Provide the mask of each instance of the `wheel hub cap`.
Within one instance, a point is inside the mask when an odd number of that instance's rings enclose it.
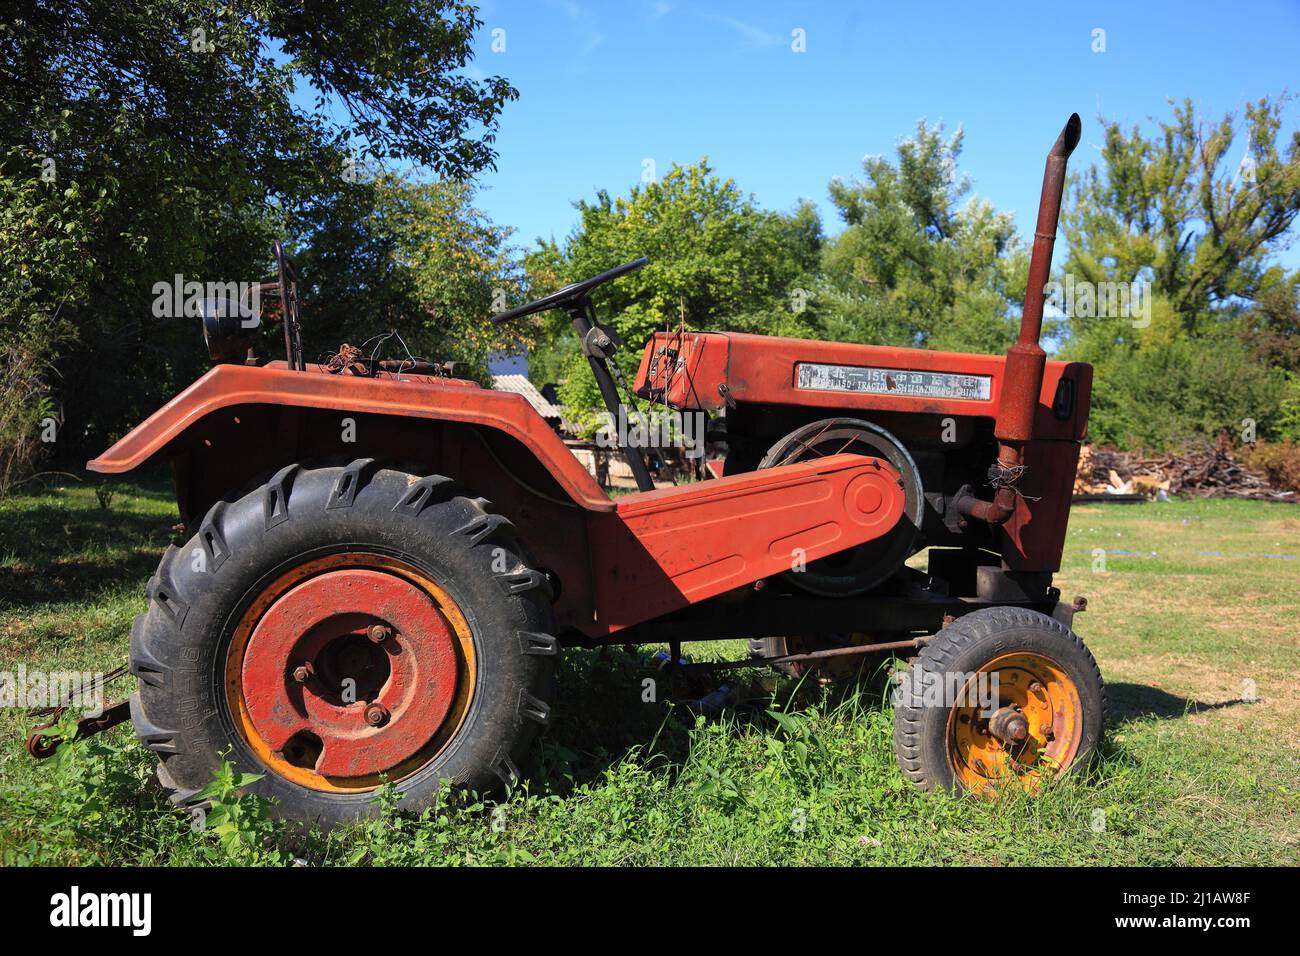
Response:
[[[457,692],[457,635],[427,592],[402,577],[376,570],[355,568],[329,571],[295,585],[267,608],[249,638],[240,673],[249,723],[271,752],[289,763],[327,778],[357,778],[383,773],[411,759],[430,743],[450,711]]]
[[[1083,711],[1078,689],[1060,665],[1043,654],[1029,652],[1003,655],[985,664],[966,686],[970,688],[982,674],[985,686],[993,686],[990,678],[996,674],[998,694],[992,713],[984,706],[956,706],[949,712],[949,758],[958,781],[969,791],[982,793],[1007,780],[1017,780],[1027,789],[1036,788],[1044,772],[1067,768],[1076,756],[1083,734]]]

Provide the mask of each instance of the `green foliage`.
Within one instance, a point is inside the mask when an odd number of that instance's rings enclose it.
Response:
[[[46,390],[47,365],[39,360],[34,352],[13,344],[0,347],[0,368],[9,370],[8,374],[0,378],[0,498],[7,494],[40,457],[43,449],[41,439],[48,428],[57,434],[54,402]]]
[[[1300,210],[1300,130],[1279,143],[1284,99],[1271,101],[1266,97],[1247,105],[1241,128],[1232,113],[1208,125],[1189,100],[1173,105],[1173,119],[1159,123],[1159,133],[1149,138],[1136,126],[1126,134],[1118,122],[1102,120],[1104,136],[1100,164],[1073,176],[1072,200],[1063,211],[1062,230],[1070,248],[1065,268],[1081,280],[1130,282],[1149,276],[1157,294],[1169,300],[1188,333],[1201,330],[1215,308],[1235,298],[1254,301],[1284,279],[1282,271],[1268,264]],[[1247,140],[1244,157],[1234,170],[1230,153],[1234,142],[1243,131]]]
[[[1002,351],[1014,337],[1015,324],[1011,317],[1022,296],[1027,261],[1017,240],[1012,216],[973,196],[963,202],[970,190],[969,178],[956,171],[962,148],[962,131],[944,139],[943,126],[933,127],[921,120],[913,137],[899,142],[895,161],[874,155],[863,160],[864,179],[852,182],[832,181],[829,193],[847,228],[825,245],[823,282],[815,296],[826,337],[844,341],[987,352]]]
[[[383,173],[346,185],[313,211],[309,244],[297,261],[306,285],[302,319],[314,353],[331,354],[348,336],[352,345],[391,328],[397,330],[414,354],[466,362],[478,378],[485,376],[488,351],[516,345],[519,329],[491,325],[489,317],[521,300],[522,271],[516,250],[507,244],[513,230],[496,225],[474,205],[471,185],[454,181],[414,182]],[[391,342],[386,357],[402,357],[399,346]]]
[[[130,862],[183,862],[222,865],[285,865],[291,858],[284,846],[284,831],[271,820],[264,800],[238,791],[260,777],[236,772],[224,761],[211,784],[196,797],[209,802],[207,809],[193,809],[189,818],[169,804],[149,779],[154,756],[129,737],[117,744],[103,735],[75,741],[77,715],[70,711],[50,733],[64,740],[52,757],[36,768],[35,778],[27,787],[0,792],[0,837],[0,861],[6,866],[105,862],[94,853],[108,841],[127,839],[115,851]]]
[[[812,722],[805,716],[794,713],[769,709],[768,714],[780,727],[783,734],[779,737],[770,737],[767,742],[768,755],[771,759],[766,769],[773,773],[780,773],[792,777],[796,782],[806,784],[815,783],[819,760],[827,757],[827,747],[814,731]]]
[[[207,801],[207,808],[192,811],[196,829],[215,838],[225,862],[240,865],[280,865],[289,861],[285,853],[274,844],[276,829],[268,815],[266,802],[254,794],[242,793],[242,789],[261,779],[263,775],[237,772],[223,755],[213,781],[195,796],[195,802]]]
[[[1069,245],[1064,271],[1077,283],[1149,282],[1153,304],[1149,328],[1107,315],[1071,315],[1063,356],[1096,363],[1091,432],[1096,441],[1163,450],[1224,431],[1238,435],[1245,417],[1255,420],[1260,437],[1290,434],[1291,425],[1283,404],[1289,388],[1282,370],[1300,367],[1300,318],[1295,307],[1300,274],[1289,275],[1272,261],[1300,210],[1300,132],[1281,143],[1282,100],[1247,104],[1243,123],[1231,115],[1207,125],[1189,100],[1173,106],[1173,117],[1149,138],[1137,126],[1126,133],[1117,122],[1102,121],[1104,140],[1100,164],[1076,174],[1061,226]],[[1244,132],[1245,156],[1234,166],[1233,143]]]
[[[1287,372],[1279,405],[1278,430],[1280,437],[1300,443],[1300,375],[1295,372]]]
[[[526,262],[533,297],[645,255],[650,265],[598,290],[595,299],[601,320],[624,342],[619,364],[628,376],[635,370],[639,347],[654,330],[667,327],[795,334],[810,333],[809,315],[796,312],[799,289],[807,289],[813,277],[820,241],[820,224],[811,204],[803,204],[791,215],[763,211],[729,179],[721,179],[705,159],[685,167],[676,164],[659,180],[634,185],[625,197],[614,198],[602,189],[593,200],[579,200],[580,225],[563,245],[543,241]],[[575,411],[602,408],[598,393],[583,356],[575,348],[563,360],[562,400]],[[569,332],[567,317],[559,314],[543,318],[547,351],[556,347]]]
[[[105,481],[96,485],[94,490],[97,502],[101,510],[109,510],[116,493],[116,489],[114,485],[107,481]]]
[[[1170,326],[1159,322],[1159,315],[1174,315],[1158,299],[1153,311],[1158,318],[1136,343],[1109,344],[1097,335],[1067,344],[1063,357],[1090,360],[1095,368],[1089,431],[1092,441],[1123,447],[1154,450],[1176,450],[1189,443],[1225,432],[1233,436],[1241,435],[1246,418],[1254,421],[1260,438],[1274,437],[1281,427],[1276,412],[1286,388],[1287,376],[1283,371],[1258,362],[1248,344],[1224,331],[1195,337],[1178,334],[1160,334]]]
[[[187,280],[258,282],[270,274],[270,240],[307,228],[299,214],[350,181],[355,162],[368,157],[414,163],[447,177],[465,177],[492,165],[497,114],[515,92],[501,77],[474,79],[464,73],[476,20],[472,7],[443,0],[361,0],[330,9],[257,2],[222,7],[193,0],[170,0],[142,5],[122,0],[19,0],[0,27],[0,231],[0,354],[18,348],[43,368],[56,367],[67,429],[57,451],[70,459],[94,453],[190,382],[207,364],[194,320],[153,315],[154,284],[182,273]],[[346,125],[331,119],[320,97],[311,109],[295,104],[294,89],[308,82],[347,112]],[[25,401],[0,387],[0,410]]]
[[[41,180],[41,159],[30,149],[15,145],[0,157],[0,292],[0,406],[0,496],[31,467],[41,449],[41,422],[56,412],[49,391],[54,354],[73,337],[74,329],[66,309],[67,289],[89,278],[85,253],[89,235],[89,225],[105,206],[105,191],[88,198],[75,182],[65,188]]]
[[[659,180],[634,185],[627,196],[614,199],[601,190],[594,201],[579,201],[580,225],[564,251],[569,280],[590,275],[640,256],[649,257],[650,266],[600,290],[603,314],[614,316],[613,327],[629,344],[644,341],[654,329],[684,321],[692,329],[728,323],[732,314],[782,309],[800,275],[800,269],[813,263],[818,233],[808,208],[791,217],[760,211],[732,180],[718,177],[706,159],[685,167],[675,165]]]
[[[1251,347],[1255,356],[1261,363],[1287,370],[1292,373],[1300,373],[1300,270],[1284,279],[1261,290],[1258,299],[1248,308],[1239,309],[1235,321],[1235,333]]]
[[[70,741],[75,731],[76,714],[69,713],[59,725],[51,729],[51,735],[66,740],[41,768],[42,772],[30,788],[0,795],[0,815],[13,826],[21,821],[39,822],[39,835],[25,841],[5,842],[2,861],[5,866],[39,865],[75,854],[82,843],[95,840],[103,827],[112,825],[119,817],[119,808],[114,801],[139,792],[143,781],[141,775],[110,746],[99,740]]]

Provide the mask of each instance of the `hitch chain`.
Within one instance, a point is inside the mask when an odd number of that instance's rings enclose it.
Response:
[[[76,691],[55,706],[29,710],[28,717],[49,717],[47,721],[34,727],[26,741],[26,749],[29,755],[36,759],[45,759],[54,755],[60,745],[69,739],[56,734],[41,733],[55,726],[71,704]],[[79,740],[109,729],[130,719],[129,700],[125,699],[103,709],[99,715],[82,717],[77,723],[76,731],[70,739]],[[92,686],[102,692],[104,686],[129,674],[129,665],[123,664],[112,670]]]

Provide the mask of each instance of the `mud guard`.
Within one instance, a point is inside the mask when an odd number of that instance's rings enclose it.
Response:
[[[126,473],[167,452],[212,413],[235,406],[268,405],[466,423],[498,430],[524,444],[576,505],[533,546],[544,555],[565,552],[571,573],[584,570],[590,579],[565,589],[563,616],[588,637],[601,637],[887,534],[903,514],[904,498],[897,473],[883,460],[855,455],[841,455],[610,499],[552,429],[522,396],[434,378],[356,378],[283,368],[221,365],[206,374],[86,467],[100,473]]]

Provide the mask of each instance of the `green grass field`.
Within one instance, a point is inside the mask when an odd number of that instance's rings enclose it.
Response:
[[[995,802],[920,794],[905,784],[894,764],[883,674],[866,674],[856,687],[803,688],[784,705],[795,718],[779,726],[757,680],[747,701],[713,722],[674,715],[665,703],[642,703],[642,679],[653,674],[649,651],[571,652],[564,661],[551,731],[541,744],[527,789],[500,806],[460,802],[409,820],[389,811],[373,823],[329,836],[291,834],[268,821],[258,801],[220,793],[221,815],[200,831],[162,799],[151,779],[152,760],[126,727],[62,750],[57,758],[37,765],[22,749],[30,719],[20,707],[0,711],[0,861],[6,865],[255,863],[362,864],[1017,864],[1300,864],[1297,637],[1300,602],[1300,509],[1288,505],[1238,501],[1178,501],[1151,505],[1076,505],[1059,583],[1065,595],[1090,598],[1075,627],[1095,653],[1107,682],[1111,713],[1103,754],[1087,773],[1071,775],[1034,798],[1010,794]],[[75,485],[0,502],[0,669],[105,671],[124,661],[130,621],[145,605],[143,587],[170,538],[176,510],[165,488],[123,485],[105,510],[90,487]],[[735,641],[687,650],[708,658],[742,653]]]

